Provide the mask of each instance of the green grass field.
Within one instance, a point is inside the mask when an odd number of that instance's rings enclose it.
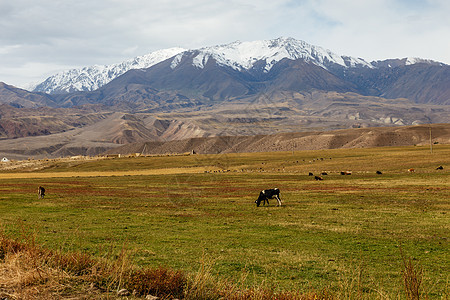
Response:
[[[165,266],[194,273],[205,260],[211,262],[213,275],[249,285],[263,285],[280,290],[314,290],[326,289],[340,294],[349,289],[358,289],[368,296],[395,298],[403,293],[401,251],[419,267],[423,268],[424,278],[423,287],[430,298],[439,299],[448,297],[450,260],[450,145],[436,145],[431,153],[428,147],[386,148],[235,154],[124,158],[93,161],[55,162],[40,172],[0,173],[0,230],[15,236],[35,236],[38,243],[48,248],[89,252],[100,257],[113,257],[125,248],[135,264],[142,266]],[[272,200],[269,206],[256,207],[254,202],[262,188],[280,188],[284,206],[276,208],[276,200]],[[47,189],[47,197],[37,200],[37,188],[40,184]],[[326,171],[324,181],[315,181],[307,172],[318,174]],[[352,170],[352,175],[341,176],[338,172]],[[59,177],[63,173],[71,173],[74,177]],[[441,164],[445,170],[435,170]],[[151,169],[154,175],[144,175]],[[383,175],[374,174],[379,169]],[[414,167],[415,173],[407,172]]]

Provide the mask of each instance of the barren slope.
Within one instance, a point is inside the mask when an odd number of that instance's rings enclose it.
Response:
[[[205,138],[197,138],[164,142],[152,142],[128,144],[111,150],[106,153],[129,155],[133,153],[150,154],[185,153],[193,150],[198,153],[254,152],[275,151],[310,150],[350,148],[417,145],[430,144],[430,125],[419,125],[418,126],[386,127],[351,129],[321,132],[283,133],[272,135],[242,136],[232,137],[228,136]],[[450,124],[432,124],[432,143],[450,144]]]
[[[12,159],[43,158],[51,158],[82,155],[94,156],[123,144],[152,140],[163,140],[166,138],[189,138],[195,136],[205,136],[204,132],[196,126],[191,124],[178,121],[162,121],[146,115],[138,117],[125,113],[118,112],[104,115],[98,120],[80,128],[70,127],[70,130],[56,133],[38,136],[31,136],[13,139],[6,139],[0,140],[0,156]]]

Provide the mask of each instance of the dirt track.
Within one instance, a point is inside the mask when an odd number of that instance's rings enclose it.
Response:
[[[151,175],[162,175],[194,173],[202,173],[207,169],[204,167],[193,167],[191,168],[167,168],[159,169],[128,171],[115,171],[93,172],[66,172],[26,173],[6,173],[0,174],[0,179],[30,178],[56,178],[61,177],[65,178],[70,177],[100,177],[123,176],[128,176]]]

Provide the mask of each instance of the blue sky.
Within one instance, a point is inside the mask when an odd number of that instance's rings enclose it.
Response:
[[[276,38],[282,36],[295,38],[329,49],[337,54],[361,57],[369,61],[389,58],[418,57],[433,59],[450,64],[450,0],[308,0],[226,0],[222,1],[200,0],[181,1],[177,0],[79,0],[75,1],[63,0],[0,0],[0,81],[24,88],[30,83],[41,81],[58,71],[96,64],[111,64],[160,49],[172,47],[194,48],[232,42],[237,40],[246,41]]]

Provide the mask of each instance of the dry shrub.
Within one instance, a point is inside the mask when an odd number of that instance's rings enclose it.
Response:
[[[68,253],[63,253],[57,252],[52,255],[48,263],[65,271],[75,276],[88,274],[92,272],[92,267],[96,265],[96,263],[89,254],[76,252]]]
[[[15,240],[7,238],[3,233],[0,233],[0,260],[4,260],[7,253],[17,253],[22,251],[26,248],[30,248],[28,246]]]
[[[175,298],[179,298],[183,296],[184,288],[186,284],[186,277],[182,271],[176,271],[166,268],[160,267],[156,269],[147,269],[132,271],[128,278],[124,279],[126,280],[125,285],[127,289],[132,291],[138,295],[145,295],[149,294],[159,296],[170,296]]]
[[[107,293],[124,287],[138,295],[144,295],[151,294],[166,297],[173,297],[182,298],[187,280],[183,272],[160,267],[156,269],[134,269],[127,255],[123,249],[117,260],[111,261],[95,259],[88,254],[79,252],[64,253],[57,251],[43,249],[35,245],[34,239],[22,242],[8,237],[0,232],[0,300],[2,296],[20,299],[57,299],[66,293],[74,295],[79,290],[83,290],[97,288],[98,293]]]
[[[224,289],[223,285],[221,288],[221,282],[218,282],[211,273],[213,264],[212,260],[207,260],[203,254],[201,262],[200,269],[196,272],[194,276],[191,276],[187,282],[184,298],[188,300],[200,300],[219,299],[219,291]]]
[[[11,252],[6,253],[3,261],[0,265],[0,299],[6,298],[7,299],[58,299],[65,298],[68,294],[72,297],[79,295],[94,299],[96,291],[92,290],[88,282],[84,282],[73,276],[57,268],[52,268],[44,262],[49,258],[44,255],[36,255],[36,252],[30,252],[28,247],[21,247],[23,251]]]
[[[403,269],[403,279],[406,296],[407,300],[419,300],[423,297],[427,298],[425,294],[422,290],[423,275],[423,271],[422,267],[413,264],[411,257],[406,258],[401,247],[400,246],[400,251],[403,263],[404,268]]]

